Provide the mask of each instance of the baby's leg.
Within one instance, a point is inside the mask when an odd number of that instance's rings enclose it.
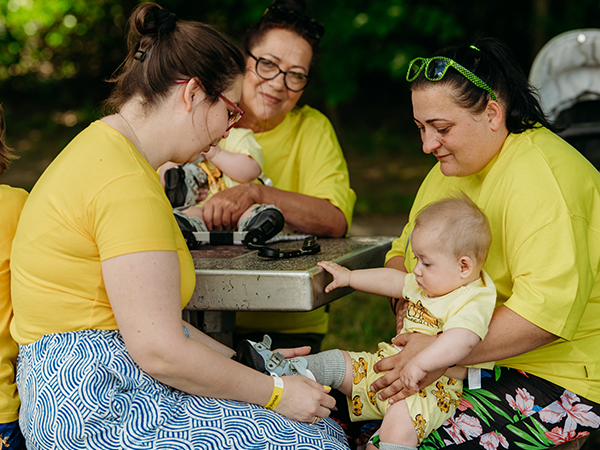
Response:
[[[203,218],[202,206],[193,206],[183,211],[187,216],[191,216],[196,217],[200,219],[204,219]]]
[[[379,431],[380,445],[380,450],[385,450],[388,448],[405,450],[411,448],[417,449],[418,441],[417,434],[407,406],[405,401],[400,401],[390,405],[385,415]],[[366,448],[372,450],[376,449],[375,445]],[[389,447],[384,444],[393,444]]]
[[[245,219],[249,218],[252,214],[253,210],[259,205],[254,204],[256,205],[253,205],[243,212],[239,219],[238,220],[237,225],[237,229],[240,229],[240,226],[244,220]]]
[[[352,391],[352,366],[351,359],[347,352],[335,349],[325,351],[315,354],[305,356],[308,370],[313,374],[317,382],[331,387],[338,390],[348,397]]]
[[[353,375],[352,360],[350,356],[347,351],[342,351],[344,358],[345,367],[345,371],[343,380],[341,384],[337,389],[343,394],[348,397],[351,397],[352,391],[352,381]]]

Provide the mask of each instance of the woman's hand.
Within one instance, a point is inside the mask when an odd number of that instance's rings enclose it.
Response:
[[[389,398],[392,402],[401,400],[416,392],[404,386],[400,379],[400,373],[408,362],[421,351],[428,346],[435,340],[435,336],[430,336],[419,333],[407,333],[395,337],[392,341],[393,344],[403,347],[403,350],[397,354],[383,359],[375,364],[374,369],[377,372],[382,372],[389,371],[385,375],[375,381],[371,386],[371,391],[377,393],[379,398],[384,400]],[[433,377],[437,372],[431,372],[418,384],[423,386],[435,380]],[[445,372],[442,370],[438,377]]]
[[[288,376],[282,377],[284,384],[284,389],[282,398],[279,404],[274,410],[280,414],[299,422],[306,422],[310,423],[314,421],[315,417],[322,418],[329,416],[336,403],[334,398],[327,394],[331,388],[326,388],[304,376],[299,375],[295,376]]]
[[[230,230],[235,228],[240,217],[246,210],[256,203],[259,203],[256,193],[259,185],[251,183],[246,183],[232,187],[220,192],[215,193],[212,197],[203,204],[203,218],[208,230]]]

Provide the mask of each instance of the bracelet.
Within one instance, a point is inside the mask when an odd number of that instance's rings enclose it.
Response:
[[[186,326],[184,324],[183,329],[184,333],[187,338],[189,338],[190,337],[189,332]]]
[[[279,403],[282,397],[284,385],[283,383],[283,379],[279,377],[273,377],[274,385],[273,392],[269,401],[265,406],[266,409],[273,410]]]

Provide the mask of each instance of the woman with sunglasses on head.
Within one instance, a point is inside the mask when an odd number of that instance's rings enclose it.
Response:
[[[304,377],[289,377],[284,383],[231,360],[233,352],[181,320],[181,310],[194,291],[195,275],[192,259],[155,170],[168,161],[183,163],[195,160],[226,134],[230,115],[240,98],[245,65],[242,52],[225,37],[202,23],[181,20],[153,2],[138,4],[129,21],[129,51],[107,105],[114,113],[88,126],[61,153],[38,180],[24,208],[14,242],[11,264],[14,317],[10,331],[20,346],[17,379],[21,400],[20,423],[29,449],[128,448],[170,449],[175,448],[347,448],[340,427],[326,418],[335,403],[323,386]]]
[[[265,12],[259,21],[249,28],[244,38],[247,71],[244,81],[240,106],[245,113],[235,127],[251,129],[263,150],[264,160],[264,173],[273,181],[273,186],[252,183],[242,184],[216,194],[203,205],[203,218],[209,229],[231,228],[243,211],[253,204],[272,204],[280,209],[288,226],[297,232],[329,237],[344,237],[349,229],[356,196],[350,187],[347,166],[334,130],[329,120],[320,112],[308,106],[296,106],[309,82],[316,58],[318,45],[324,33],[324,26],[304,13],[305,5],[302,0],[276,0]],[[236,341],[245,338],[259,342],[267,331],[272,338],[274,347],[295,347],[309,344],[314,352],[318,351],[328,326],[328,316],[324,307],[307,313],[260,313],[242,312],[237,314]]]
[[[480,381],[481,389],[466,389],[460,406],[451,419],[422,443],[430,447],[489,448],[528,446],[545,448],[586,435],[600,427],[600,325],[597,319],[600,315],[600,174],[584,157],[554,133],[524,75],[504,45],[493,39],[483,39],[471,46],[456,46],[437,52],[433,58],[417,58],[410,63],[407,79],[411,84],[414,119],[423,139],[423,152],[434,154],[439,162],[426,177],[416,197],[407,226],[387,257],[387,266],[411,271],[416,263],[409,243],[416,213],[425,205],[460,190],[470,196],[489,218],[492,231],[492,245],[484,268],[496,284],[498,295],[496,308],[487,335],[460,364],[469,365],[495,361],[495,370],[469,374],[469,383]],[[412,334],[403,334],[392,341],[404,349],[397,355],[380,361],[376,366],[377,371],[390,371],[371,386],[382,398],[401,399],[412,393],[397,380],[407,360],[431,342],[430,338]],[[398,320],[403,316],[403,300],[393,303]],[[441,374],[433,373],[421,381],[423,386]]]

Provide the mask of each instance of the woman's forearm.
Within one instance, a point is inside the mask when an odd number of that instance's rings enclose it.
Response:
[[[268,204],[273,204],[281,209],[287,224],[294,230],[308,234],[326,237],[343,237],[347,231],[347,222],[343,212],[328,200],[292,192],[280,190],[270,186],[260,185],[252,185],[258,188],[257,203]]]
[[[191,338],[185,337],[181,315],[180,284],[181,280],[178,256],[175,251],[147,251],[114,257],[101,262],[106,289],[117,324],[129,353],[135,362],[147,373],[161,382],[192,394],[264,404],[269,398],[273,388],[272,381],[267,376],[237,363],[231,359],[232,351],[227,351],[207,336],[202,336],[200,332],[192,327],[188,328]],[[246,388],[253,385],[253,389]]]
[[[188,331],[189,337],[202,343],[221,354],[229,358],[231,358],[235,354],[234,350],[219,342],[213,339],[206,334],[197,329],[190,324],[182,320],[182,326],[185,326]]]
[[[224,398],[258,404],[266,404],[272,391],[272,382],[263,374],[233,361],[231,357],[222,354],[200,340],[184,338],[176,342],[172,337],[158,336],[151,346],[145,345],[137,346],[129,340],[128,347],[133,349],[132,356],[144,371],[159,381],[182,391],[197,395],[216,398]],[[246,388],[253,385],[252,389]]]
[[[504,305],[496,308],[488,329],[488,333],[483,341],[476,346],[467,357],[460,362],[461,365],[470,365],[500,360],[523,354],[550,343],[557,339],[557,336],[546,331],[525,319]]]

